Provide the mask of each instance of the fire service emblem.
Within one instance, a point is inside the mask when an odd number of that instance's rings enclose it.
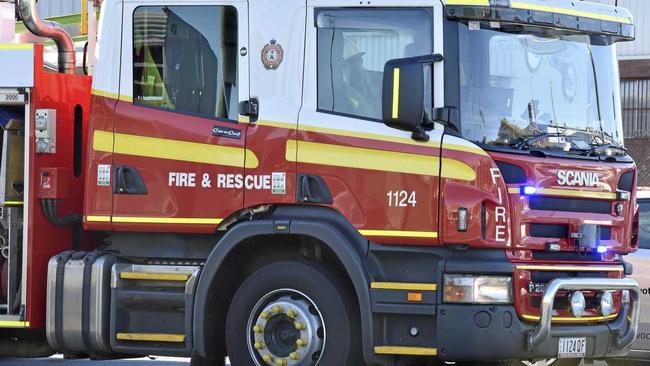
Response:
[[[264,65],[267,70],[275,70],[279,67],[283,60],[284,52],[282,46],[274,39],[272,39],[269,44],[265,45],[265,46],[262,50],[261,58]]]

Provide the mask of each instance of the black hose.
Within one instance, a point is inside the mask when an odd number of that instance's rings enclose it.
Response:
[[[42,209],[47,219],[53,224],[57,226],[63,226],[72,224],[77,223],[82,221],[82,216],[78,215],[70,215],[59,217],[57,211],[58,201],[54,199],[41,199],[40,201]]]

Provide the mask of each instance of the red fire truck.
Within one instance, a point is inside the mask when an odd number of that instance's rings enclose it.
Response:
[[[314,366],[403,365],[445,361],[528,362],[557,359],[561,365],[625,355],[636,334],[640,292],[623,257],[637,248],[636,168],[623,146],[615,43],[634,39],[633,19],[625,8],[569,0],[107,0],[89,4],[89,14],[100,13],[96,37],[92,27],[83,52],[62,25],[39,18],[34,0],[17,0],[16,12],[26,28],[43,42],[0,44],[0,123],[3,132],[0,171],[1,237],[0,356],[36,357],[61,352],[70,357],[113,358],[152,355],[191,356],[195,365],[219,365],[227,355],[234,366]],[[55,44],[58,62],[44,62]]]

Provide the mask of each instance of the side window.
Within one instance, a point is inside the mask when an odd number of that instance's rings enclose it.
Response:
[[[380,121],[382,114],[382,97],[383,74],[385,63],[392,59],[420,56],[431,54],[433,50],[432,41],[433,37],[432,12],[428,9],[322,9],[316,13],[318,66],[318,109],[322,111],[342,114]],[[432,87],[430,82],[425,87],[430,105]]]
[[[234,120],[238,118],[237,52],[238,29],[236,8],[229,6],[144,6],[136,9],[133,22],[133,92],[135,104],[162,108],[180,112]]]
[[[639,222],[639,246],[644,249],[650,249],[650,202],[644,202],[639,204],[640,215]]]

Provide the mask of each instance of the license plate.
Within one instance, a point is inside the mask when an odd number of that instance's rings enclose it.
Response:
[[[558,358],[584,358],[586,354],[586,337],[576,337],[574,338],[560,338],[558,346]]]
[[[528,292],[531,293],[544,293],[546,288],[546,284],[544,283],[538,283],[530,282],[528,285]]]

